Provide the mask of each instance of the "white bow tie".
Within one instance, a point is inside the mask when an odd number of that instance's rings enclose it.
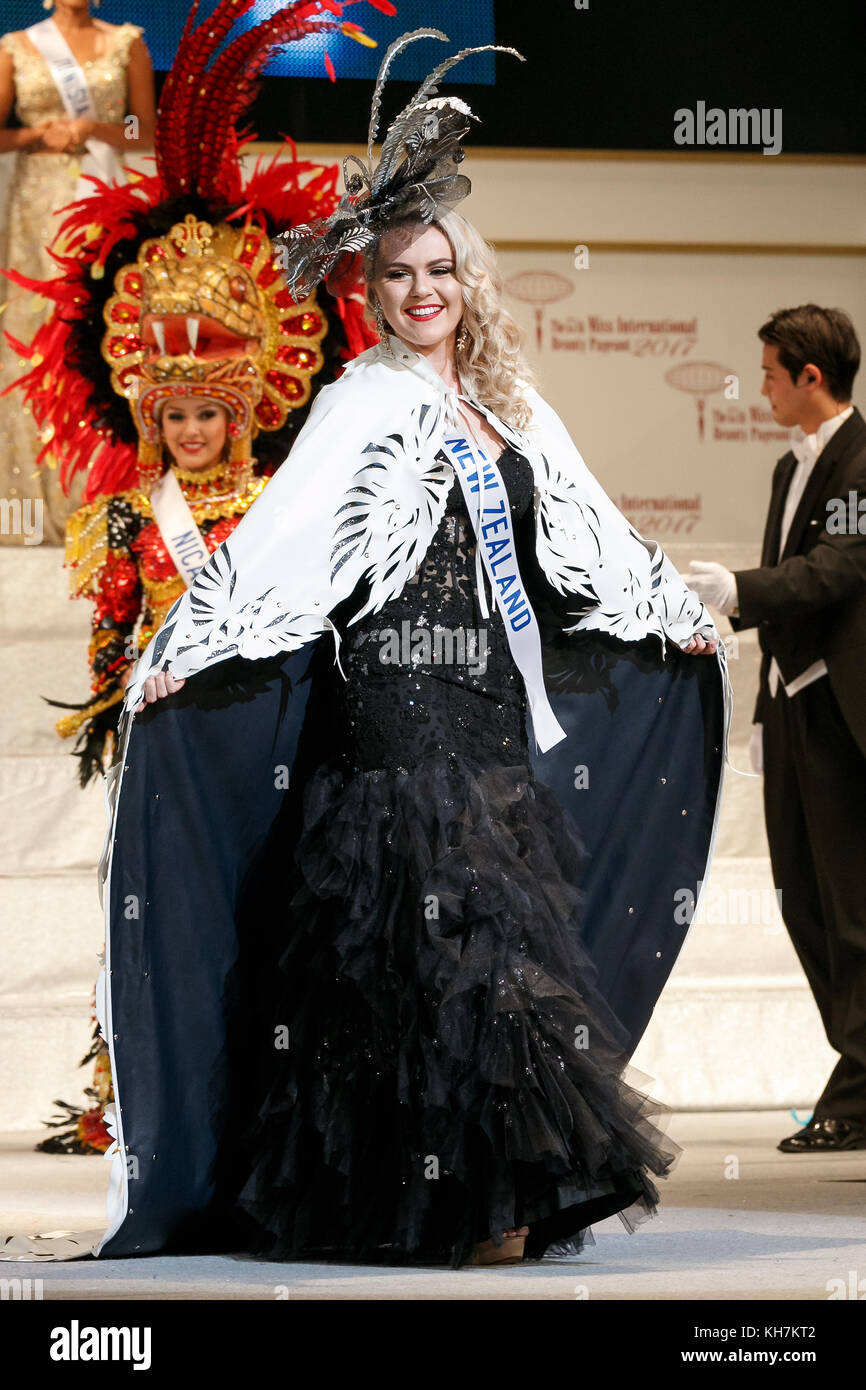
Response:
[[[844,410],[822,422],[815,433],[806,435],[798,425],[791,440],[791,448],[798,462],[810,469],[813,464],[840,427],[853,412],[853,407],[849,406]]]
[[[808,466],[814,463],[820,451],[820,446],[817,433],[809,435],[804,435],[801,430],[799,437],[794,437],[791,442],[791,448],[799,464]]]

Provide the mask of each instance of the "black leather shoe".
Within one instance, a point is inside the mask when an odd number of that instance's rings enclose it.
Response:
[[[794,1134],[783,1139],[777,1146],[780,1151],[788,1153],[802,1152],[807,1153],[837,1152],[847,1150],[866,1149],[866,1127],[843,1120],[825,1119],[814,1119]]]

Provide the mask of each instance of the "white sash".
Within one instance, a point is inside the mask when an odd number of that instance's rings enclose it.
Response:
[[[486,569],[494,596],[502,615],[511,652],[525,684],[537,746],[543,753],[567,736],[559,724],[549,703],[543,679],[540,632],[519,573],[508,495],[496,463],[481,454],[484,464],[482,473],[465,433],[452,434],[443,440],[443,446],[459,480],[476,535],[476,571],[482,615],[488,617],[481,565]]]
[[[96,120],[96,111],[86,78],[78,62],[52,17],[26,29],[26,34],[48,66],[66,112],[72,118],[85,116]],[[81,172],[76,191],[76,199],[93,195],[93,185],[82,176],[87,173],[96,174],[107,183],[125,183],[126,179],[114,149],[106,142],[91,138],[84,143],[89,154],[81,161]]]
[[[211,556],[174,473],[170,468],[151,489],[150,501],[154,517],[162,538],[177,569],[189,588],[199,571]]]

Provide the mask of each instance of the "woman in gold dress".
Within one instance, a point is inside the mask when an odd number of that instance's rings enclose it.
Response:
[[[0,229],[0,264],[38,280],[56,275],[56,263],[47,252],[62,221],[57,212],[93,186],[78,187],[89,140],[116,149],[118,167],[130,151],[152,145],[155,105],[152,65],[138,24],[113,25],[92,17],[88,0],[59,0],[44,25],[52,22],[84,76],[95,116],[69,116],[50,66],[25,30],[0,36],[0,152],[16,154]],[[0,397],[0,437],[5,442],[0,461],[0,496],[25,505],[25,499],[42,499],[42,540],[53,545],[63,543],[65,516],[80,498],[63,496],[55,470],[36,469],[35,460],[40,447],[34,422],[15,399]],[[33,299],[4,282],[0,283],[0,327],[21,341],[29,341],[52,306],[34,307]],[[0,333],[0,390],[9,385],[26,365]],[[0,543],[21,543],[21,527],[9,526]],[[7,129],[13,109],[19,125]]]

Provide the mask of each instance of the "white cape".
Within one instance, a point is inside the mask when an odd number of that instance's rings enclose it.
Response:
[[[365,579],[370,587],[368,600],[351,621],[376,611],[398,594],[420,565],[440,523],[455,474],[441,447],[451,425],[462,425],[456,412],[458,397],[423,357],[389,334],[394,357],[379,343],[350,362],[339,380],[321,389],[287,459],[230,537],[216,551],[175,606],[133,669],[124,709],[134,711],[148,676],[166,668],[181,679],[232,656],[256,659],[297,650],[332,627],[328,614]],[[560,595],[574,595],[575,624],[563,631],[602,630],[624,641],[639,641],[651,633],[682,646],[699,628],[717,636],[706,608],[655,543],[645,541],[612,502],[584,462],[560,417],[533,387],[523,387],[533,418],[525,432],[509,425],[470,395],[463,395],[531,464],[535,481],[536,556],[543,573]]]

